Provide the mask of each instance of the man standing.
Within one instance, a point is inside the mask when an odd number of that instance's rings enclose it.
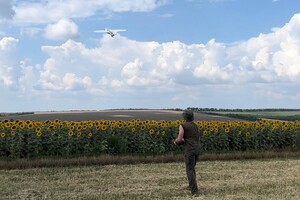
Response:
[[[200,136],[199,134],[197,125],[193,122],[194,120],[194,116],[193,112],[189,110],[185,110],[182,115],[185,121],[182,125],[179,126],[179,133],[177,137],[174,142],[175,145],[183,144],[184,145],[185,153],[184,153],[186,172],[187,176],[189,185],[189,188],[193,196],[197,196],[199,195],[196,177],[195,167],[198,160],[200,147],[200,139],[199,141]]]

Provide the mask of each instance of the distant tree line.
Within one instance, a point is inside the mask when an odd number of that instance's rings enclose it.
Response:
[[[186,108],[189,110],[192,110],[196,112],[207,112],[212,111],[229,112],[253,112],[270,111],[300,111],[300,109],[295,109],[279,108],[269,108],[253,109],[232,109],[216,108],[205,108],[191,107]]]
[[[3,116],[19,115],[25,115],[30,114],[34,114],[34,112],[17,112],[15,113],[0,113],[0,117]]]

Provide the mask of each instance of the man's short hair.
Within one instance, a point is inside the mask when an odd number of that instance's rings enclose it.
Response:
[[[189,121],[193,121],[194,120],[194,116],[193,111],[189,110],[184,110],[182,114],[184,120]]]

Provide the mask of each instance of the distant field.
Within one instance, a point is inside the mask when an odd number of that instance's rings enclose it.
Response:
[[[98,120],[102,119],[107,120],[130,120],[134,119],[147,120],[182,120],[182,111],[166,110],[104,110],[102,111],[78,111],[56,112],[36,112],[32,114],[15,115],[1,116],[0,120],[9,119],[17,120],[15,119],[30,120],[40,121],[49,120],[57,120],[55,119],[71,121],[94,120]],[[238,120],[225,116],[212,115],[201,113],[195,113],[195,120],[212,121],[221,121]]]
[[[247,111],[243,112],[233,111],[216,111],[211,113],[222,114],[234,114],[247,115],[264,116],[289,116],[300,115],[300,111]]]
[[[269,119],[286,120],[300,120],[300,110],[297,110],[293,111],[209,111],[209,113],[217,115],[232,117],[233,117],[244,119],[253,119],[253,120],[261,118]]]

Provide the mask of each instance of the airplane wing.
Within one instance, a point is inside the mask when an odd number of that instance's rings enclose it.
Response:
[[[93,32],[100,33],[106,33],[108,31],[106,30],[96,30]]]
[[[117,32],[123,32],[127,30],[125,29],[114,29],[110,31]]]

